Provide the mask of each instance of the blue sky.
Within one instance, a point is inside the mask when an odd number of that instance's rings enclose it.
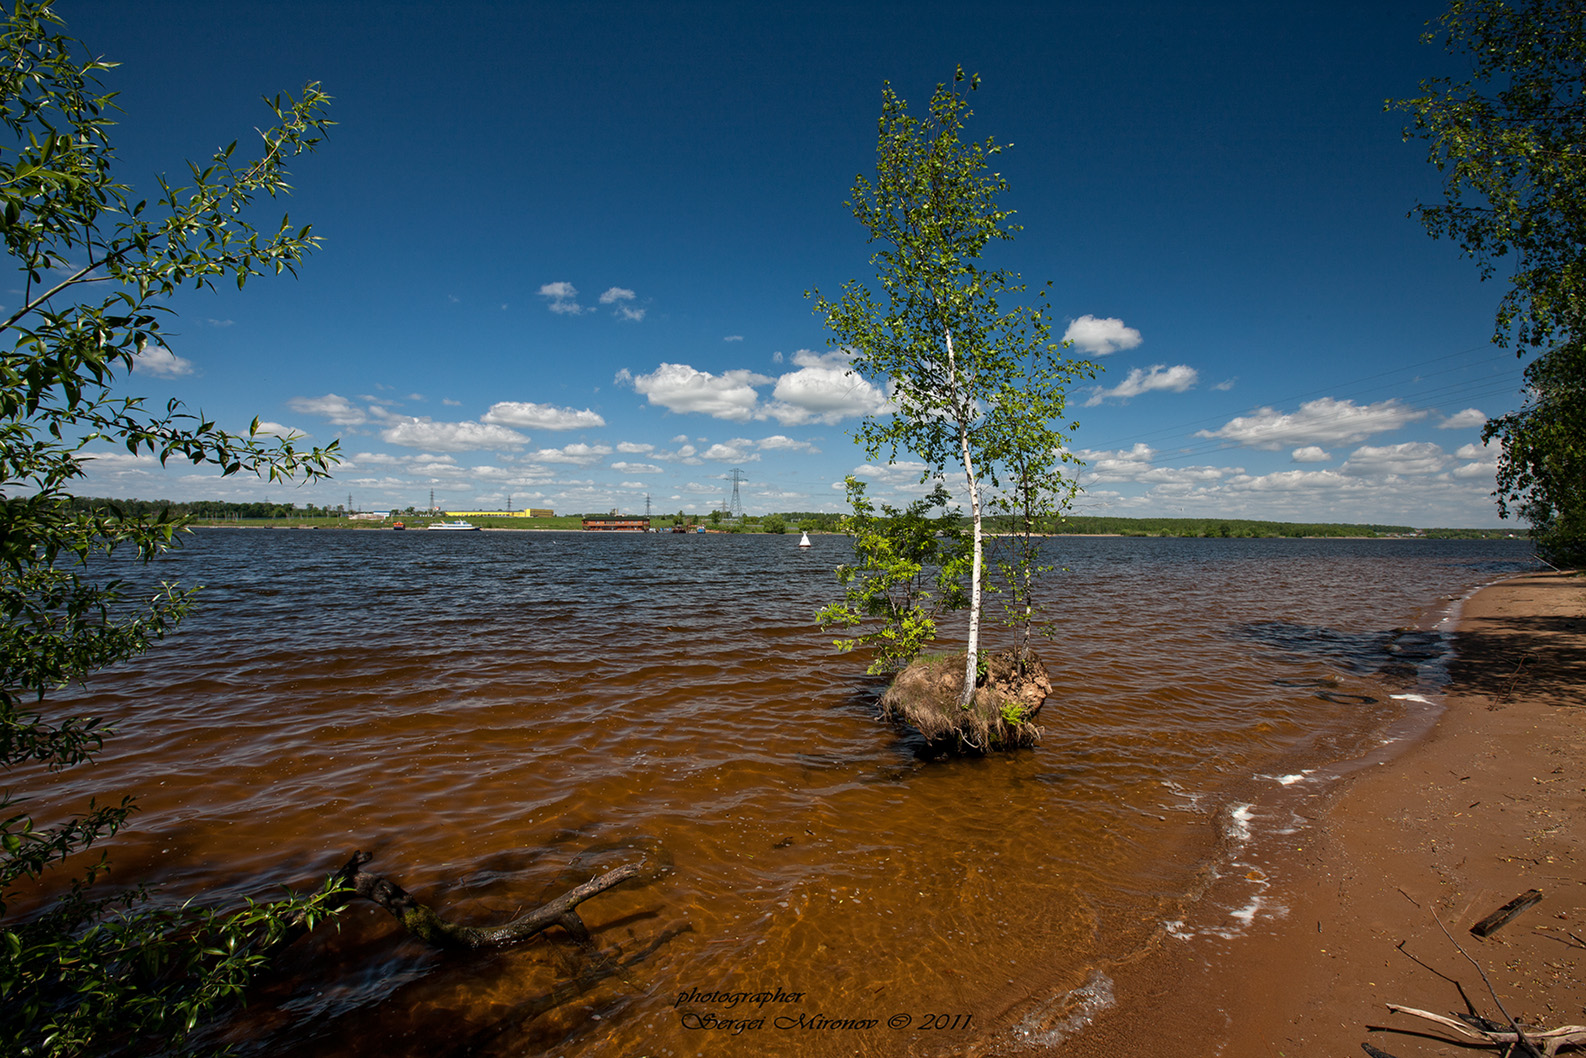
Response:
[[[1383,103],[1447,68],[1448,56],[1418,38],[1443,5],[1430,2],[899,4],[216,2],[79,2],[59,5],[73,33],[120,66],[108,79],[121,93],[121,177],[140,188],[268,122],[260,97],[317,80],[335,97],[330,141],[295,165],[289,212],[325,239],[299,276],[177,298],[169,347],[131,375],[129,393],[182,401],[236,430],[255,417],[323,443],[339,437],[347,459],[331,482],[303,488],[213,477],[105,452],[82,487],[88,494],[150,498],[255,498],[379,509],[436,502],[451,509],[551,507],[559,512],[708,510],[723,504],[736,466],[747,511],[840,509],[842,476],[866,465],[850,434],[877,394],[850,379],[804,292],[872,276],[864,233],[844,205],[855,174],[871,169],[884,81],[919,108],[959,64],[982,75],[971,131],[1013,145],[999,163],[1024,232],[992,260],[1050,288],[1057,327],[1105,369],[1093,385],[1072,389],[1073,450],[1087,461],[1077,512],[1493,526],[1493,452],[1480,446],[1481,419],[1518,406],[1521,363],[1489,342],[1500,280],[1483,284],[1452,244],[1431,240],[1406,212],[1438,194],[1438,175]],[[914,473],[866,469],[883,497],[907,497]]]

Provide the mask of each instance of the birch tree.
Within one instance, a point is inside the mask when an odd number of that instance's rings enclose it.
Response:
[[[1057,420],[1065,411],[1064,387],[1071,378],[1094,370],[1091,364],[1067,360],[1051,337],[1044,290],[1026,305],[1027,288],[1016,273],[984,265],[982,255],[993,242],[1012,240],[1021,228],[997,202],[1009,185],[991,166],[1005,146],[965,138],[968,96],[979,84],[959,67],[951,84],[938,85],[924,117],[915,117],[890,85],[884,86],[874,179],[857,176],[849,205],[877,248],[870,261],[877,271],[875,283],[850,281],[835,303],[815,293],[816,306],[841,345],[852,351],[855,372],[890,387],[895,412],[866,418],[856,438],[871,459],[909,452],[926,462],[922,483],[952,468],[960,472],[972,524],[966,663],[961,704],[967,707],[974,693],[979,659],[985,556],[983,525],[988,492],[1011,467],[1007,457],[1023,445],[1056,452],[1065,438]],[[1015,392],[1026,403],[1023,417],[997,413]]]

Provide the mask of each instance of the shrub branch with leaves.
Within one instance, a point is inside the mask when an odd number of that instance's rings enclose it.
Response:
[[[1417,97],[1387,103],[1413,116],[1404,136],[1427,141],[1429,159],[1443,176],[1443,201],[1418,205],[1414,213],[1434,238],[1448,237],[1476,262],[1483,280],[1505,268],[1508,286],[1497,304],[1493,342],[1536,357],[1525,371],[1527,401],[1522,411],[1488,420],[1483,443],[1501,442],[1495,495],[1502,518],[1514,512],[1528,520],[1540,555],[1558,565],[1586,567],[1586,437],[1579,426],[1586,413],[1586,187],[1586,9],[1576,0],[1450,0],[1449,8],[1423,36],[1468,66],[1467,79],[1425,79]]]
[[[239,163],[232,143],[177,185],[161,177],[157,201],[148,203],[117,179],[110,137],[116,104],[100,80],[114,65],[86,54],[48,3],[16,0],[5,14],[0,41],[0,231],[8,258],[20,269],[20,300],[0,322],[0,767],[9,777],[22,768],[64,769],[90,760],[110,732],[95,717],[60,717],[46,706],[51,692],[142,651],[174,628],[191,606],[191,592],[167,584],[149,600],[128,599],[121,583],[96,579],[87,565],[95,555],[129,550],[146,561],[171,545],[184,521],[165,512],[132,515],[109,505],[83,510],[70,500],[96,445],[276,479],[324,477],[336,460],[336,444],[302,450],[291,439],[228,432],[173,401],[158,408],[120,392],[139,355],[163,345],[161,324],[173,293],[294,270],[318,239],[286,217],[262,232],[249,219],[257,202],[289,192],[287,163],[323,139],[329,98],[317,85],[266,101],[276,118],[256,159]],[[118,831],[134,808],[130,798],[91,804],[77,818],[40,828],[9,787],[0,796],[0,1016],[12,1054],[87,1055],[131,1046],[145,1054],[187,1034],[217,1003],[237,994],[283,930],[319,915],[326,894],[255,904],[231,913],[162,904],[141,888],[102,894],[102,858],[65,887],[45,877],[49,870]],[[47,906],[21,917],[10,908],[21,887],[58,893]]]
[[[871,674],[893,671],[908,664],[935,635],[937,618],[968,603],[963,580],[971,558],[957,509],[946,509],[951,497],[939,482],[931,493],[901,510],[882,504],[878,515],[875,504],[866,496],[866,484],[850,475],[844,480],[852,513],[843,518],[838,529],[851,535],[856,561],[837,567],[837,578],[845,590],[845,601],[824,608],[818,616],[823,628],[866,629],[836,642],[843,652],[862,646],[872,651]]]

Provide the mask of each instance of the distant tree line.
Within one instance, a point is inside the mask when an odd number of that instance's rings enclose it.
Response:
[[[1300,523],[1259,520],[1219,518],[1133,518],[1106,516],[1070,516],[1050,528],[1051,532],[1062,534],[1105,534],[1210,538],[1345,537],[1400,536],[1416,533],[1412,526],[1371,524]]]
[[[1116,516],[1071,515],[1038,527],[1039,531],[1059,535],[1101,535],[1224,538],[1375,537],[1416,535],[1431,538],[1502,538],[1514,535],[1513,529],[1416,528],[1399,524],[1302,523],[1228,518],[1136,518]],[[332,519],[347,516],[344,505],[322,507],[287,503],[206,500],[184,501],[72,497],[69,508],[83,514],[114,509],[127,516],[152,517],[161,515],[198,520],[243,520]],[[651,515],[652,525],[704,525],[730,532],[838,532],[841,513],[797,511],[750,515],[736,521],[719,509],[700,514]],[[987,517],[987,531],[1000,534],[1018,530],[1014,518]],[[584,517],[609,517],[609,511],[564,516],[569,522]],[[411,507],[391,513],[419,515],[426,513]]]
[[[108,510],[120,511],[124,515],[149,517],[160,516],[162,512],[172,517],[202,520],[239,518],[244,519],[331,518],[345,516],[345,508],[339,505],[333,508],[308,505],[301,507],[291,503],[274,503],[266,501],[236,502],[205,500],[178,502],[167,500],[114,499],[97,497],[71,497],[69,506],[72,511],[83,513]]]

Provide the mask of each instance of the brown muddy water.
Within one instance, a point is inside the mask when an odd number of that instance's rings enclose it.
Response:
[[[600,955],[552,931],[520,949],[483,955],[438,953],[407,937],[385,912],[363,905],[299,945],[225,1033],[249,1056],[1014,1054],[1025,1044],[1082,1032],[1089,1014],[1115,1001],[1109,970],[1160,943],[1218,944],[1277,907],[1268,897],[1272,856],[1296,837],[1336,764],[1378,750],[1435,698],[1444,644],[1436,628],[1472,588],[1533,565],[1524,542],[1065,539],[1054,541],[1045,610],[1055,621],[1042,652],[1056,680],[1038,750],[977,760],[924,762],[917,742],[874,719],[879,683],[811,623],[848,545],[831,536],[800,552],[793,537],[208,530],[131,579],[205,584],[198,609],[176,636],[61,700],[112,720],[119,731],[95,766],[59,775],[34,804],[69,810],[92,796],[137,792],[143,810],[109,847],[117,878],[156,880],[167,898],[226,902],[311,884],[363,848],[376,854],[372,865],[456,920],[498,923],[611,865],[642,859],[659,870],[582,905]]]

